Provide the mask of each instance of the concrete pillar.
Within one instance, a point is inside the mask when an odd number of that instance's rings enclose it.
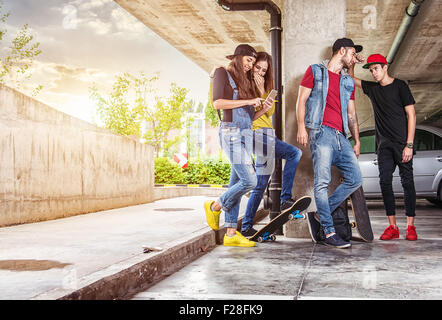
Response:
[[[298,1],[284,1],[283,16],[283,73],[285,112],[285,141],[300,147],[303,153],[295,178],[293,190],[293,195],[297,197],[305,195],[313,196],[313,176],[312,161],[309,146],[303,148],[296,143],[297,127],[296,106],[299,84],[308,66],[331,57],[331,46],[336,39],[346,36],[346,0],[331,1],[327,0]],[[285,233],[286,237],[310,237],[306,221],[299,220],[286,224]],[[308,211],[316,210],[314,199]],[[336,171],[332,176],[336,177]]]

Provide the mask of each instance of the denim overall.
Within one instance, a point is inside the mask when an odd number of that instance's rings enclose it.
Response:
[[[240,201],[242,196],[255,188],[257,181],[255,170],[252,159],[253,143],[253,138],[252,123],[254,115],[254,106],[245,106],[238,108],[232,109],[232,122],[221,122],[219,133],[220,144],[224,152],[227,156],[231,164],[231,172],[228,189],[217,201],[222,207],[225,213],[225,227],[230,228],[237,228],[237,222],[239,213]],[[239,92],[233,79],[227,70],[226,70],[230,84],[234,92],[233,96],[233,100],[238,100]]]

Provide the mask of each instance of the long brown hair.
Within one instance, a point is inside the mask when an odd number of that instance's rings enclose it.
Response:
[[[270,55],[266,52],[258,52],[255,64],[260,61],[266,61],[268,65],[267,71],[264,77],[265,83],[264,82],[264,87],[266,92],[270,92],[274,87],[273,75],[272,56]],[[255,82],[253,82],[255,89],[256,93],[260,91],[256,88]]]
[[[239,55],[235,55],[232,60],[228,66],[227,69],[231,75],[239,91],[239,99],[252,99],[257,97],[252,82],[252,75],[251,70],[244,74],[244,67],[242,61],[243,56]]]

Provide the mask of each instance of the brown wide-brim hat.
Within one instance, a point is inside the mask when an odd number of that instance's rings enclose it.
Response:
[[[256,58],[257,58],[257,53],[255,49],[251,46],[247,44],[241,44],[237,46],[233,55],[229,55],[225,57],[230,60],[231,60],[236,56],[238,55],[243,56],[250,56]]]

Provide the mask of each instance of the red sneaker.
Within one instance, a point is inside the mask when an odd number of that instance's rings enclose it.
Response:
[[[414,241],[417,240],[417,235],[415,226],[408,225],[410,226],[407,227],[406,236],[406,240]]]
[[[381,235],[380,240],[391,240],[397,238],[399,238],[399,230],[398,228],[391,225],[390,226],[386,228],[383,234]]]

